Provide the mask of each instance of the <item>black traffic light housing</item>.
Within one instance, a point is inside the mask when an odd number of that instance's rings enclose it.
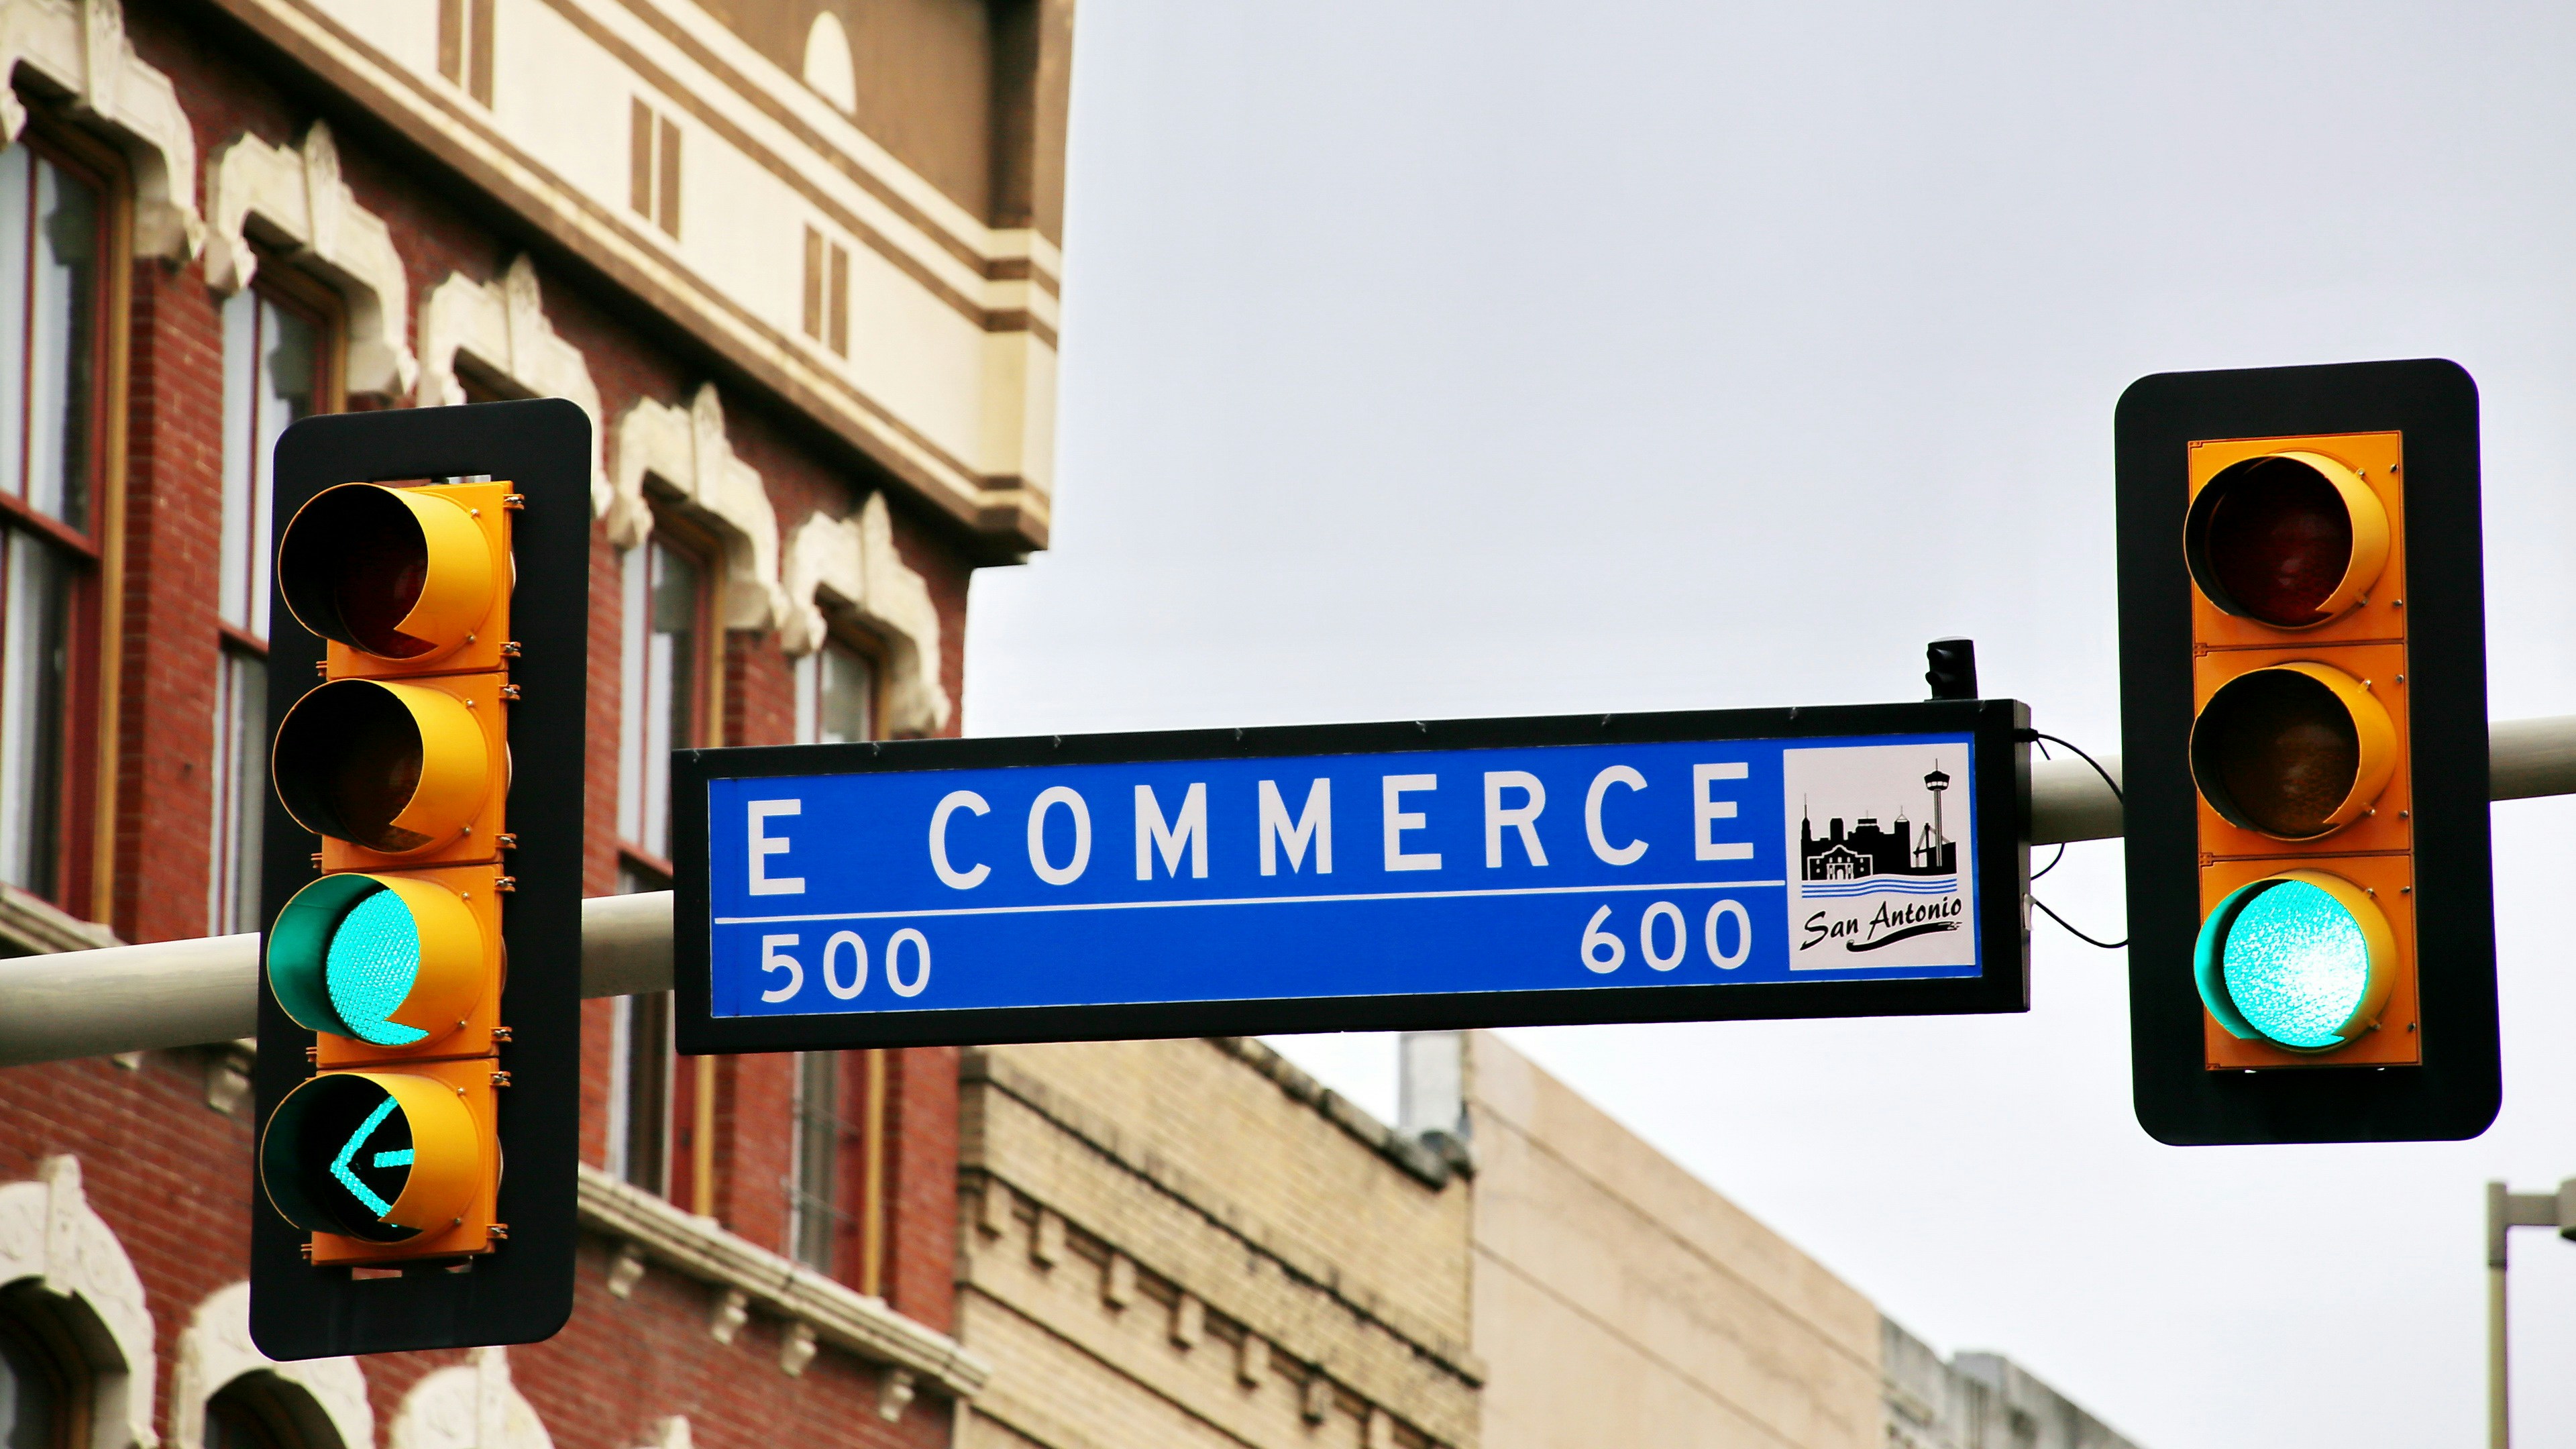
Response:
[[[2470,375],[2449,361],[2424,360],[2152,375],[2130,386],[2116,410],[2118,565],[2134,1103],[2143,1128],[2172,1144],[2459,1139],[2482,1133],[2501,1103],[2490,849],[2477,393]],[[2225,943],[2252,890],[2292,870],[2354,898],[2356,910],[2394,922],[2395,992],[2350,1044],[2301,1055],[2220,1019],[2204,1001],[2203,921]],[[2261,601],[2224,598],[2227,567],[2186,542],[2207,532],[2194,500],[2210,501],[2226,458],[2264,459],[2304,447],[2355,496],[2354,475],[2323,457],[2329,451],[2384,459],[2358,474],[2389,505],[2390,565],[2376,598],[2337,599],[2340,622],[2285,617]],[[2294,710],[2331,683],[2367,712],[2386,699],[2396,760],[2374,805],[2359,784],[2326,832],[2265,819],[2225,793],[2205,726],[2201,762],[2220,798],[2206,802],[2193,774],[2195,725],[2248,698],[2257,707]]]
[[[1971,700],[1980,698],[1974,640],[1963,637],[1947,637],[1931,641],[1926,645],[1927,667],[1925,678],[1930,698],[1937,700]]]
[[[506,1171],[458,1221],[478,1250],[450,1257],[392,1257],[357,1277],[372,1224],[349,1220],[327,1237],[290,1223],[279,1203],[311,1220],[314,1204],[282,1172],[273,1187],[252,1172],[251,1329],[258,1346],[276,1360],[543,1340],[571,1314],[576,1243],[580,1049],[580,957],[592,426],[574,403],[553,399],[319,416],[290,426],[275,447],[272,549],[311,499],[340,484],[492,478],[510,487],[468,484],[455,497],[506,507],[516,587],[505,580],[509,640],[473,640],[416,685],[474,697],[478,716],[506,713],[507,833],[495,849],[463,843],[445,853],[484,862],[452,873],[424,864],[378,868],[345,839],[320,840],[269,790],[263,847],[263,921],[274,923],[299,892],[321,880],[350,882],[352,899],[366,891],[367,869],[397,880],[480,873],[481,914],[497,899],[506,976],[495,1014],[487,1000],[455,1035],[477,1035],[479,1057],[424,1062],[400,1080],[416,1096],[424,1079],[445,1076],[473,1116],[430,1100],[400,1102],[405,1118],[444,1111],[450,1139],[493,1121]],[[279,1167],[293,1162],[301,1137],[356,1141],[341,1118],[391,1100],[355,1070],[315,1079],[359,1045],[310,1025],[330,1010],[274,952],[319,949],[272,925],[264,950],[255,1083],[260,1127]],[[308,695],[388,690],[319,679],[326,644],[298,616],[345,621],[329,599],[295,592],[278,569],[269,648],[269,740]],[[311,1078],[317,1089],[276,1135],[280,1103]],[[368,1139],[396,1164],[415,1159],[412,1137]],[[270,984],[280,969],[309,1024],[299,1026]],[[336,835],[350,829],[302,795],[303,813]],[[367,579],[343,562],[338,602]],[[335,1167],[364,1176],[371,1165],[343,1150]],[[398,653],[415,643],[395,634],[369,643]]]

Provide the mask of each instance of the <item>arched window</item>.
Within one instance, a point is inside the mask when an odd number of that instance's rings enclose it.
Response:
[[[0,1449],[72,1449],[86,1440],[88,1387],[75,1366],[78,1361],[60,1340],[60,1332],[23,1289],[0,1294]]]
[[[308,1440],[298,1427],[296,1415],[281,1386],[270,1374],[252,1373],[238,1377],[207,1401],[203,1449],[303,1449]]]

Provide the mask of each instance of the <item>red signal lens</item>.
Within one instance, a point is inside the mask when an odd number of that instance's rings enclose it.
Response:
[[[2203,591],[2224,609],[2283,629],[2319,624],[2331,615],[2328,606],[2354,564],[2355,524],[2344,494],[2321,471],[2296,458],[2276,455],[2252,459],[2222,471],[2196,497],[2186,526],[2192,570]]]
[[[281,580],[291,608],[319,634],[381,657],[406,659],[430,652],[432,642],[403,633],[398,626],[413,612],[428,578],[429,543],[410,511],[390,490],[360,485],[332,489],[317,497],[294,519],[280,548]]]
[[[342,645],[385,660],[422,662],[451,653],[478,634],[503,590],[492,544],[479,523],[480,508],[457,502],[450,488],[343,484],[316,495],[289,522],[278,548],[278,585],[291,612],[312,631]]]

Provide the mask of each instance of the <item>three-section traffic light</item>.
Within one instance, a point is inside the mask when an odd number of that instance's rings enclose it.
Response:
[[[569,1312],[574,1238],[579,1036],[578,963],[589,516],[587,417],[567,402],[536,402],[334,416],[298,422],[278,443],[271,695],[273,808],[268,826],[252,1317],[254,1337],[276,1359],[523,1341],[550,1335]]]
[[[2121,643],[2136,1106],[2147,1130],[2168,1142],[2359,1140],[2474,1135],[2494,1114],[2498,1085],[2487,823],[2482,602],[2474,384],[2451,363],[2416,362],[2156,376],[2132,386],[2119,411]]]

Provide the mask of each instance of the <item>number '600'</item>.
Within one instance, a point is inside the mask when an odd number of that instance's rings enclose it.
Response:
[[[867,943],[856,931],[834,931],[823,943],[819,967],[823,986],[835,1000],[857,999],[866,989],[870,974],[870,951]],[[896,930],[884,945],[885,985],[898,996],[908,998],[920,995],[931,981],[931,947],[921,931],[909,927]],[[761,936],[761,970],[766,974],[784,973],[783,983],[761,992],[760,999],[768,1004],[794,999],[805,986],[805,966],[788,951],[801,946],[802,938],[799,934],[772,934]]]
[[[1682,963],[1689,951],[1691,933],[1682,909],[1671,901],[1656,901],[1645,908],[1637,927],[1637,944],[1640,957],[1655,972],[1671,971]],[[1733,970],[1743,965],[1752,950],[1752,925],[1748,911],[1734,899],[1719,899],[1709,907],[1702,920],[1698,937],[1710,962],[1721,970]],[[1626,959],[1626,946],[1619,936],[1603,929],[1614,909],[1605,904],[1595,911],[1583,931],[1578,951],[1583,963],[1592,973],[1607,974],[1618,969]],[[1731,948],[1721,942],[1731,935]]]

